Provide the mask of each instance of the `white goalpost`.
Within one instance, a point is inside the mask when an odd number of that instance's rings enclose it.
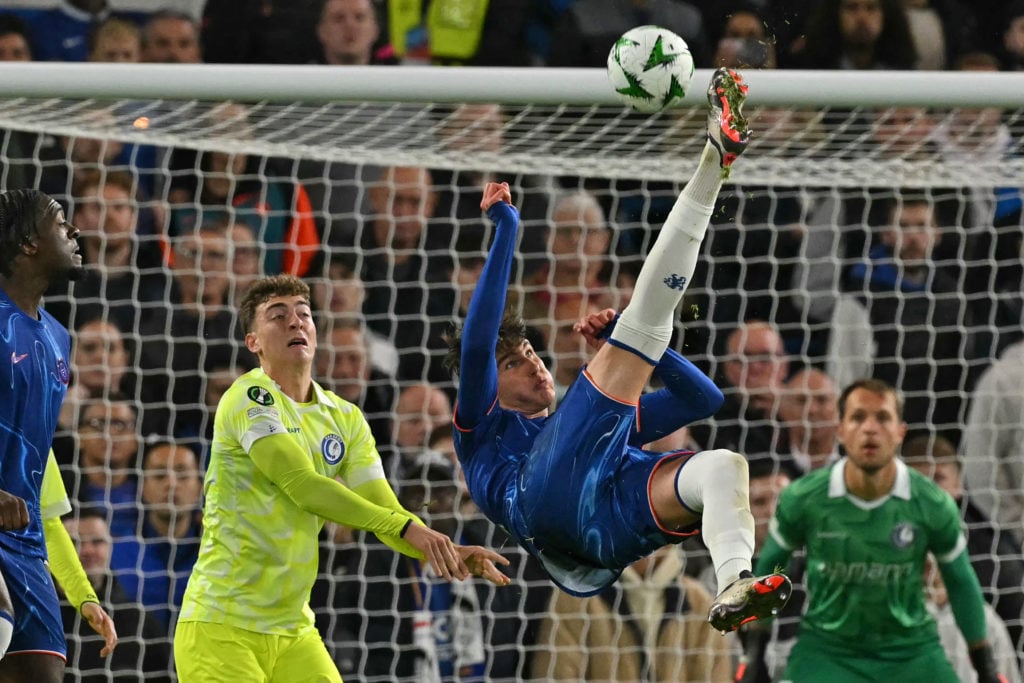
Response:
[[[253,362],[232,332],[234,306],[253,277],[291,269],[310,281],[321,312],[319,380],[363,407],[396,479],[402,462],[429,445],[402,443],[399,393],[410,384],[427,381],[451,394],[452,384],[437,373],[443,351],[439,333],[459,315],[490,233],[477,208],[483,180],[509,180],[524,220],[512,290],[537,331],[558,384],[574,376],[586,356],[565,326],[576,312],[626,303],[634,274],[705,142],[707,70],[698,70],[682,105],[656,115],[641,115],[617,105],[602,69],[0,63],[0,190],[37,186],[64,203],[96,255],[117,241],[116,226],[130,234],[131,259],[114,267],[95,260],[96,288],[51,292],[46,302],[73,331],[94,320],[115,323],[126,347],[128,378],[115,386],[81,387],[87,373],[78,370],[75,407],[57,433],[65,448],[62,467],[73,498],[95,483],[78,459],[86,406],[128,400],[139,412],[139,444],[162,436],[187,443],[206,456],[218,387]],[[1024,73],[746,71],[752,143],[729,177],[680,315],[675,345],[714,377],[722,370],[727,335],[745,320],[767,320],[780,332],[791,367],[815,367],[835,374],[890,371],[913,405],[927,406],[910,424],[916,433],[947,437],[960,447],[978,379],[1003,352],[1024,338],[1022,268],[1024,261]],[[387,681],[401,677],[417,649],[405,627],[417,611],[398,596],[415,581],[400,558],[379,567],[364,536],[325,538],[313,610],[346,680]],[[544,680],[545,673],[531,670],[532,653],[557,647],[541,639],[551,586],[502,533],[468,511],[458,527],[477,543],[497,546],[513,558],[511,589],[481,588],[465,599],[458,627],[483,635],[449,643],[485,663],[488,681]],[[900,206],[925,202],[941,235],[932,246],[930,266],[954,286],[889,291],[894,320],[868,305],[881,285],[860,275],[881,257]],[[982,463],[966,486],[1004,531],[1018,533],[1005,505],[1024,483],[1005,481],[997,453],[960,453]],[[1023,588],[999,582],[1002,553],[994,544],[980,559],[996,568],[986,591],[1024,650]],[[570,248],[558,242],[557,212],[584,194],[596,202],[603,220],[580,227]],[[712,448],[716,439],[761,429],[785,439],[784,419],[713,420],[694,431]],[[853,340],[852,326],[837,327],[835,312],[858,300],[871,318],[860,355],[836,357],[837,339]],[[388,259],[405,208],[422,229],[401,255],[422,259],[422,270],[411,276]],[[350,349],[340,341],[352,317],[365,337],[366,376],[345,376]],[[900,318],[913,297],[950,313],[941,321]],[[201,229],[216,234],[219,263],[184,243]],[[152,325],[165,312],[182,313],[192,328]],[[690,574],[706,562],[702,546],[685,545]],[[181,293],[191,277],[207,317],[187,318],[200,308]],[[939,357],[939,338],[958,340],[954,355]],[[428,170],[422,195],[418,174],[396,175],[392,169]],[[709,661],[722,654],[712,644],[693,647]],[[149,611],[175,610],[173,593]],[[190,274],[177,252],[199,259]],[[103,190],[127,182],[124,198]],[[142,478],[141,459],[134,458],[130,473]],[[103,369],[111,360],[81,355]],[[153,571],[141,562],[120,572]]]

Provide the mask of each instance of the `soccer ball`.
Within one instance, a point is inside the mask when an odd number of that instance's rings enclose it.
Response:
[[[694,62],[686,42],[681,37],[666,29],[656,26],[640,26],[627,31],[613,45],[607,59],[607,73],[610,82],[620,100],[640,112],[655,113],[674,105],[683,99],[694,75]]]

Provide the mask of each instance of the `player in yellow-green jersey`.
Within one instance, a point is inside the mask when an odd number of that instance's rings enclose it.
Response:
[[[354,405],[323,389],[311,377],[316,340],[307,284],[287,275],[261,279],[251,286],[241,304],[240,317],[246,333],[246,345],[259,359],[261,367],[240,377],[222,397],[216,413],[210,463],[205,484],[204,528],[199,556],[186,590],[174,640],[177,673],[182,683],[341,681],[340,676],[315,627],[308,600],[317,572],[318,533],[325,519],[372,532],[395,550],[426,561],[439,576],[451,580],[477,575],[503,586],[509,582],[494,563],[509,564],[501,555],[477,546],[458,546],[443,534],[431,530],[400,505],[384,474],[374,441],[362,412]]]

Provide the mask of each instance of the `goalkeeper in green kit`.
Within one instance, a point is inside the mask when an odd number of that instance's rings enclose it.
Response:
[[[899,392],[881,380],[867,379],[853,383],[840,395],[838,439],[847,455],[833,466],[812,472],[784,489],[755,571],[765,573],[787,564],[792,551],[807,546],[807,611],[800,624],[800,632],[781,680],[794,683],[897,682],[960,683],[942,648],[935,623],[925,607],[924,564],[929,553],[934,554],[947,587],[956,622],[965,639],[980,683],[1006,681],[996,668],[986,635],[982,590],[968,559],[958,506],[948,494],[896,457],[906,431]],[[756,657],[764,639],[753,628],[747,638],[746,660]],[[744,669],[737,672],[737,681],[746,681]]]

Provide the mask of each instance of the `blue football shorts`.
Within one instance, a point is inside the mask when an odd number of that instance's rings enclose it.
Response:
[[[597,566],[619,570],[665,545],[679,542],[683,537],[696,533],[696,526],[681,532],[662,529],[655,517],[649,501],[648,488],[652,473],[658,467],[680,458],[688,458],[690,453],[651,453],[627,443],[637,418],[637,406],[617,399],[602,392],[586,373],[581,373],[537,437],[518,480],[518,507],[533,546],[542,554],[546,548]]]
[[[5,550],[0,553],[0,569],[6,582],[15,612],[13,636],[7,652],[8,656],[20,653],[52,654],[66,660],[66,644],[58,599],[48,566],[42,558],[13,554]]]

